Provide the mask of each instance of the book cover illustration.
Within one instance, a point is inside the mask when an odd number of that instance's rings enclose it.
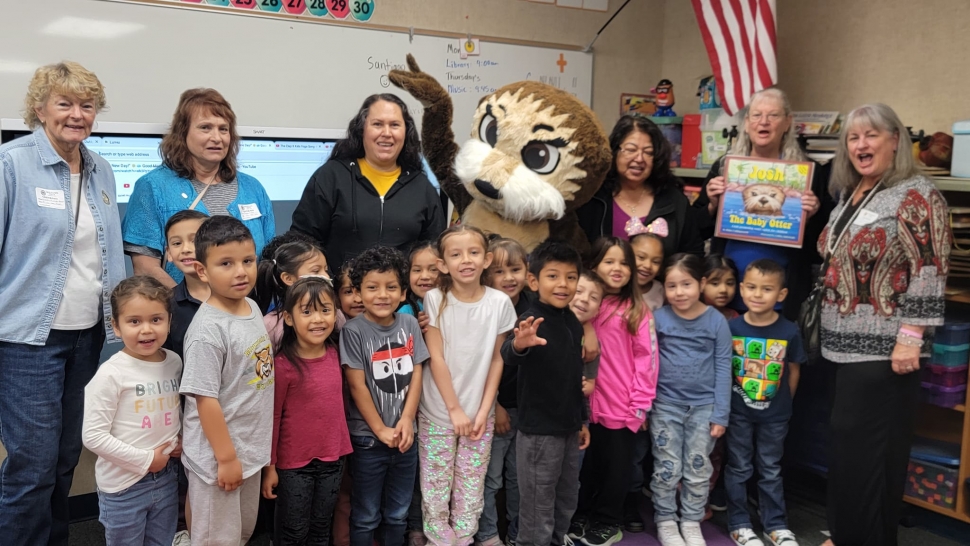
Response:
[[[802,246],[806,216],[802,208],[802,194],[809,186],[813,173],[814,164],[810,162],[798,162],[779,160],[765,160],[747,157],[732,157],[725,158],[724,173],[726,189],[719,203],[714,236],[798,248]]]

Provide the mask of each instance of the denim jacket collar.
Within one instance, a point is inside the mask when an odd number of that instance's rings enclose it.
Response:
[[[38,145],[38,151],[41,163],[46,166],[53,165],[59,163],[68,163],[64,159],[54,148],[45,129],[41,126],[33,131],[34,136]],[[86,175],[99,172],[98,164],[93,160],[91,153],[82,142],[79,147],[82,159],[84,170]]]

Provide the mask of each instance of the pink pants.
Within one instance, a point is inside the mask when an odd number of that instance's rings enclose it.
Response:
[[[420,413],[418,419],[419,456],[424,528],[429,543],[435,546],[466,546],[472,544],[484,505],[484,481],[489,464],[494,425],[494,417],[489,417],[485,434],[477,441],[457,436],[451,426],[442,426],[432,422]]]

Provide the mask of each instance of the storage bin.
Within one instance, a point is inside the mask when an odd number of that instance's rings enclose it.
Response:
[[[928,364],[922,367],[922,382],[945,387],[952,387],[962,385],[966,385],[968,380],[968,365],[951,367],[934,364]]]
[[[960,121],[953,124],[954,141],[952,152],[951,177],[970,178],[970,120],[965,121]]]
[[[922,462],[928,462],[949,467],[958,468],[960,465],[961,445],[953,443],[916,436],[913,440],[910,456],[911,459]]]
[[[925,382],[921,382],[924,392],[925,402],[935,405],[948,408],[952,408],[965,402],[967,386],[966,384],[950,387],[945,387]]]
[[[970,344],[970,323],[947,323],[940,327],[936,328],[933,337],[935,343],[943,345],[957,346]]]
[[[956,499],[958,474],[958,469],[919,460],[910,459],[905,487],[905,494],[933,505],[954,509]]]
[[[951,367],[955,367],[967,365],[970,357],[970,344],[956,345],[947,345],[934,343],[932,355],[930,363],[933,364]]]
[[[701,118],[700,114],[690,114],[683,117],[682,149],[681,160],[682,167],[692,169],[697,167],[701,148],[701,143],[700,126]],[[970,334],[970,329],[967,333]]]

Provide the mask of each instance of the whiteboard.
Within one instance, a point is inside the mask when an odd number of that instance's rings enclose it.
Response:
[[[388,70],[405,66],[405,55],[412,52],[423,69],[449,88],[455,105],[454,130],[459,143],[471,133],[471,117],[481,97],[506,84],[527,79],[544,81],[572,93],[585,103],[591,105],[593,54],[552,48],[481,42],[482,55],[462,60],[458,52],[459,39],[417,35],[395,32],[194,10],[177,7],[123,3],[100,0],[47,0],[18,2],[4,9],[0,24],[0,118],[19,117],[29,80],[35,67],[63,60],[75,60],[96,73],[107,90],[108,109],[97,118],[104,121],[169,123],[181,92],[191,87],[213,87],[223,93],[232,105],[240,125],[344,129],[368,94],[392,91],[405,99],[420,124],[421,105],[386,79]]]

